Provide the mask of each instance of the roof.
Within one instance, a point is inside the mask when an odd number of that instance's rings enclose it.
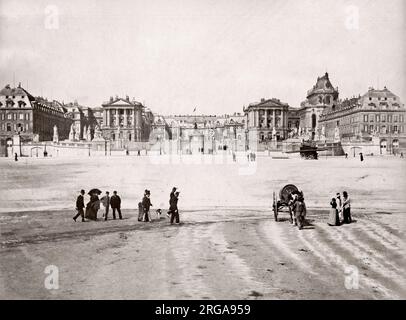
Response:
[[[372,88],[369,88],[368,92],[365,93],[362,97],[362,98],[366,97],[379,98],[392,98],[396,97],[397,99],[397,96],[390,91],[387,87],[384,87],[384,89],[380,90]]]
[[[109,101],[104,102],[102,105],[103,107],[108,106],[116,105],[125,106],[125,105],[132,106],[142,106],[142,104],[134,99],[132,100],[130,100],[127,96],[127,99],[121,98],[120,99],[117,95],[115,98],[111,97]]]
[[[262,101],[249,104],[248,108],[253,107],[286,107],[290,106],[286,103],[282,102],[278,99],[274,98],[271,98],[271,99],[264,100],[266,99],[262,99],[260,100]]]
[[[331,83],[329,77],[328,73],[326,72],[322,77],[318,77],[316,83],[307,93],[307,97],[308,97],[314,94],[321,93],[334,93],[338,91],[336,87],[336,90]]]
[[[23,96],[23,95],[28,97],[30,101],[36,100],[35,99],[35,98],[23,88],[22,89],[21,84],[16,88],[11,88],[11,87],[8,83],[4,88],[0,90],[0,95],[9,96]]]

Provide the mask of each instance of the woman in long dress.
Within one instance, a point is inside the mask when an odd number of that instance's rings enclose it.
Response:
[[[331,206],[329,214],[328,224],[331,226],[338,226],[340,225],[339,218],[339,214],[337,208],[337,203],[335,198],[332,198],[331,202],[330,203]]]
[[[98,197],[97,194],[91,194],[90,199],[86,206],[86,210],[85,217],[88,219],[93,220],[97,220],[97,211],[99,210],[100,206],[100,202]]]

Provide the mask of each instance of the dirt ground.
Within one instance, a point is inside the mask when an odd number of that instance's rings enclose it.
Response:
[[[362,164],[356,159],[335,158],[307,161],[298,159],[276,160],[266,157],[258,157],[254,169],[244,173],[245,163],[180,163],[158,164],[145,157],[119,157],[103,159],[22,159],[18,163],[8,160],[0,160],[0,299],[402,299],[406,299],[405,260],[405,160],[396,158],[367,158]],[[78,190],[93,187],[111,191],[117,189],[123,200],[123,220],[73,222],[74,203]],[[286,211],[280,214],[281,221],[275,223],[271,210],[272,194],[288,183],[293,183],[303,190],[308,208],[307,225],[302,231],[289,224]],[[354,223],[337,227],[327,226],[328,204],[337,191],[347,190],[353,202],[352,208]],[[170,189],[175,185],[182,191],[179,203],[182,224],[170,226],[164,211],[159,221],[154,212],[158,208],[167,209]],[[136,206],[145,188],[151,189],[154,221],[150,223],[138,222]],[[58,290],[48,290],[44,284],[47,276],[44,269],[52,264],[59,270]],[[348,288],[349,282],[358,284]]]

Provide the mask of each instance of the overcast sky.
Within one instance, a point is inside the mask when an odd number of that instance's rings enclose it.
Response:
[[[99,106],[112,95],[127,95],[147,104],[154,112],[169,114],[191,113],[196,106],[198,113],[215,114],[241,112],[244,105],[266,98],[275,97],[297,108],[318,77],[328,71],[333,85],[339,87],[341,98],[365,93],[369,86],[386,86],[406,102],[405,59],[405,0],[325,0],[321,1],[237,0],[134,0],[102,1],[90,0],[70,1],[48,0],[0,0],[0,86],[11,84],[21,82],[33,94],[67,102],[77,99],[80,104],[92,107]]]

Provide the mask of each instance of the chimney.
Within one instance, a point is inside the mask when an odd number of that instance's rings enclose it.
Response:
[[[128,95],[126,95],[126,101],[128,101],[129,103],[130,100]]]
[[[113,96],[110,96],[110,102],[113,102]]]
[[[263,98],[261,98],[261,102],[264,102],[266,100]]]

